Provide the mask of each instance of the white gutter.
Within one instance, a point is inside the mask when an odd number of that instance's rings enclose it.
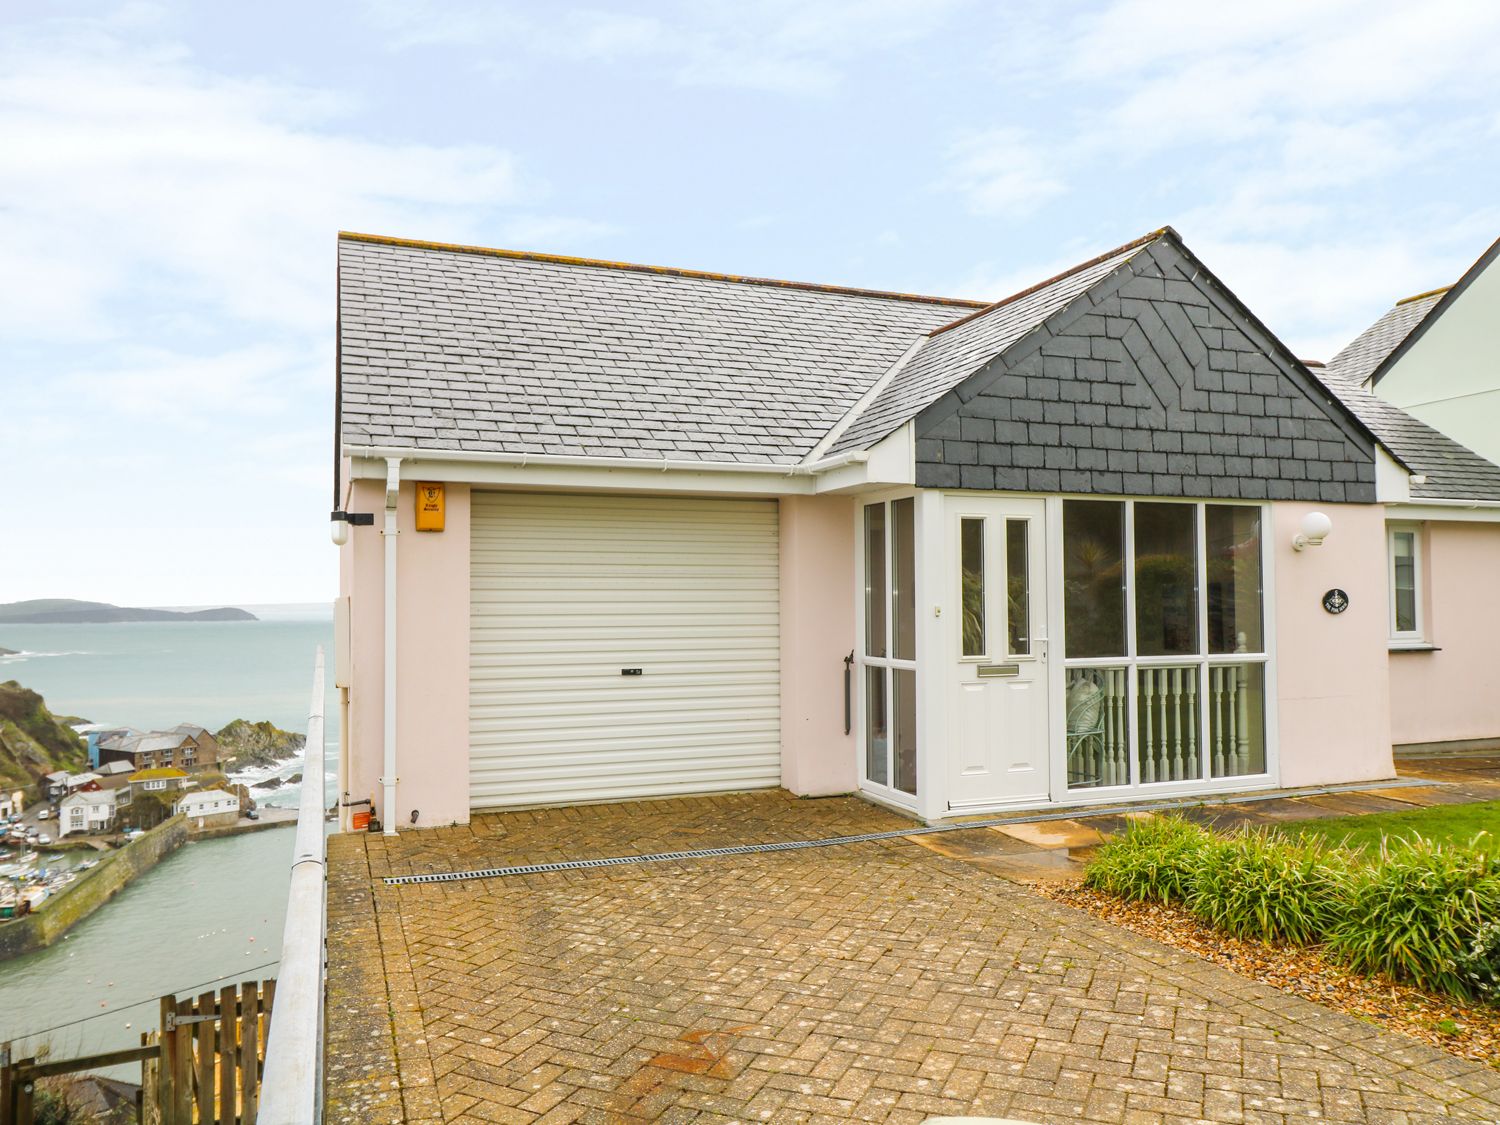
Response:
[[[382,816],[383,833],[387,836],[396,836],[397,747],[396,742],[397,680],[397,506],[399,495],[401,456],[386,457],[387,469],[384,528],[384,750],[383,775],[380,779],[383,791]]]
[[[812,475],[848,464],[865,462],[868,458],[866,451],[852,451],[812,464],[776,462],[759,463],[702,461],[689,459],[606,457],[458,450],[346,446],[345,453],[354,458],[385,459],[389,466],[404,460],[430,462],[451,462],[546,467],[609,468],[694,473],[742,473],[795,476]]]
[[[1413,496],[1408,500],[1397,503],[1393,502],[1390,506],[1431,507],[1443,507],[1467,510],[1500,510],[1500,501],[1469,499],[1444,499]]]

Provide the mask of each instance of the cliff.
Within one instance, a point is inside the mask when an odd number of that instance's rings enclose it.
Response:
[[[0,684],[0,779],[9,784],[31,785],[49,773],[62,769],[76,772],[83,768],[87,760],[85,741],[49,710],[40,694],[23,687],[14,680]]]
[[[27,601],[0,604],[0,623],[27,624],[105,623],[175,621],[255,621],[256,616],[235,606],[187,611],[115,606],[110,604],[69,599],[36,599]]]
[[[281,730],[269,722],[254,723],[237,718],[215,734],[220,748],[220,768],[227,772],[267,766],[302,753],[305,743],[305,735]]]

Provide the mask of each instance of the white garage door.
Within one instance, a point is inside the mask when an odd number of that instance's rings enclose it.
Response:
[[[779,783],[778,517],[775,501],[475,492],[472,518],[471,807],[480,808],[578,802],[773,786]]]

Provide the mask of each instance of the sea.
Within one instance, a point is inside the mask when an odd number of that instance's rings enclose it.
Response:
[[[289,827],[187,844],[78,925],[53,947],[0,963],[0,1042],[10,1041],[17,1058],[45,1049],[55,1059],[138,1045],[140,1032],[155,1025],[159,996],[195,994],[221,984],[275,976],[279,956],[294,832]],[[42,694],[53,713],[97,725],[163,729],[188,721],[216,731],[235,718],[270,721],[282,729],[306,733],[316,651],[321,645],[328,657],[325,739],[330,770],[336,757],[338,709],[332,683],[332,607],[321,605],[242,606],[259,619],[245,622],[182,622],[0,626],[0,648],[18,650],[15,656],[0,656],[0,681],[14,680]],[[261,805],[297,807],[301,784],[251,789]],[[301,758],[234,777],[253,786],[302,772]],[[131,1080],[130,1067],[117,1074]]]

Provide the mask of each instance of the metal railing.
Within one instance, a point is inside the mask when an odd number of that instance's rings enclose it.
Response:
[[[318,647],[307,730],[304,769],[274,1015],[269,1029],[257,1125],[315,1125],[322,1121],[326,898],[324,695],[324,652]]]

